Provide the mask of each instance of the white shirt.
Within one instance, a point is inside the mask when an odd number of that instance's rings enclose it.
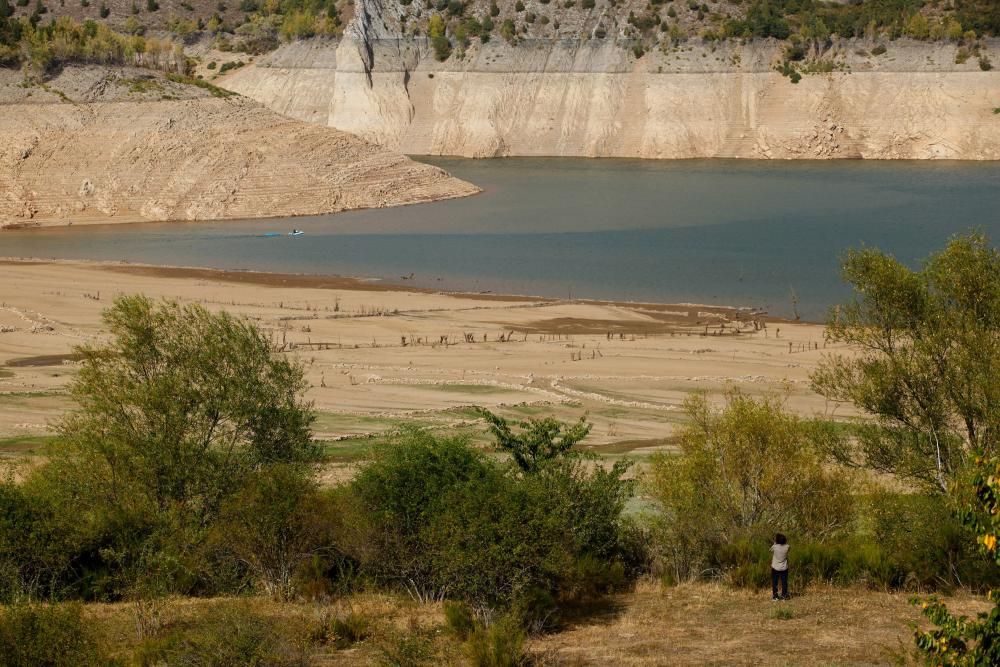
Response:
[[[775,570],[780,571],[786,571],[788,567],[787,555],[789,550],[789,545],[787,544],[782,545],[778,544],[773,544],[770,548],[772,555],[771,567]]]

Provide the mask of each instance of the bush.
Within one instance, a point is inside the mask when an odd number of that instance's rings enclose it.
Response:
[[[112,663],[102,649],[98,637],[82,617],[82,607],[78,604],[58,605],[14,605],[0,612],[0,662],[7,667],[104,667]]]
[[[359,473],[352,485],[352,493],[359,501],[359,516],[370,525],[350,548],[364,570],[377,580],[403,588],[419,599],[451,598],[467,602],[485,618],[495,609],[510,609],[534,587],[569,599],[593,592],[601,593],[624,578],[623,549],[621,513],[632,487],[621,478],[628,466],[590,470],[584,462],[570,456],[552,461],[529,474],[513,466],[502,466],[472,448],[465,438],[436,438],[422,431],[406,431],[381,448],[378,458]],[[578,563],[594,561],[603,567],[600,583],[591,582],[594,568],[578,568]],[[614,571],[621,576],[603,574]]]
[[[525,634],[515,619],[509,616],[505,616],[488,626],[477,626],[463,646],[471,663],[476,667],[518,667],[528,662],[524,648]]]
[[[338,614],[331,616],[324,616],[317,627],[310,632],[309,639],[315,644],[328,645],[340,650],[346,649],[369,638],[372,634],[370,619],[363,614],[352,611],[345,614]]]
[[[461,602],[449,601],[444,602],[443,610],[445,615],[445,624],[449,631],[453,633],[460,640],[465,641],[472,633],[475,629],[475,620],[469,606]]]
[[[975,619],[955,615],[942,603],[934,598],[919,602],[925,616],[938,627],[928,631],[915,630],[915,639],[918,650],[929,664],[966,665],[1000,665],[1000,591],[990,590],[987,597],[993,608],[977,614]],[[971,498],[958,514],[962,523],[975,537],[975,543],[989,562],[994,575],[1000,574],[1000,551],[997,537],[1000,533],[1000,457],[977,454],[965,490]]]
[[[136,657],[140,664],[199,665],[235,666],[240,665],[267,665],[271,667],[295,666],[301,664],[302,656],[281,634],[274,622],[254,612],[246,602],[214,604],[209,610],[198,616],[172,626],[165,632],[144,641],[139,647]]]
[[[256,587],[273,597],[286,600],[293,596],[295,574],[315,555],[333,550],[330,532],[330,517],[334,511],[327,496],[320,494],[311,479],[295,466],[272,465],[251,477],[222,507],[214,532],[214,543],[227,549],[248,567]]]
[[[501,35],[507,42],[512,43],[516,36],[516,28],[514,22],[510,19],[505,19],[501,25],[500,32]]]
[[[435,55],[436,60],[443,62],[450,57],[452,49],[450,41],[446,36],[440,35],[431,38],[431,42]]]
[[[755,399],[732,392],[723,411],[712,410],[703,394],[690,397],[685,405],[692,423],[681,432],[679,456],[659,455],[652,460],[650,492],[664,510],[657,521],[655,537],[661,559],[676,580],[693,578],[714,567],[713,557],[725,544],[757,534],[793,533],[822,539],[836,534],[851,525],[854,511],[850,480],[840,471],[826,469],[811,440],[815,436],[805,423],[784,412],[774,398]]]

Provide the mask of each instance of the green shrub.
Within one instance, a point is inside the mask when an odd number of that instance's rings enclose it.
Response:
[[[431,42],[435,55],[436,60],[443,62],[449,58],[451,54],[452,48],[450,41],[446,36],[442,35],[431,37]]]
[[[732,391],[723,410],[714,410],[703,395],[692,395],[685,404],[692,423],[680,433],[680,455],[658,455],[651,461],[650,492],[664,512],[657,520],[654,538],[664,567],[671,569],[676,580],[692,579],[712,566],[712,561],[724,546],[744,537],[783,532],[824,539],[851,527],[855,511],[851,480],[841,470],[825,467],[813,438],[819,437],[809,425],[784,411],[776,398],[755,399]]]
[[[915,630],[915,641],[918,649],[928,664],[975,666],[1000,664],[1000,591],[992,590],[987,593],[987,601],[993,605],[988,611],[979,612],[974,619],[953,614],[945,605],[935,598],[912,601],[920,604],[924,614],[936,627],[928,631]],[[988,561],[995,575],[1000,574],[1000,551],[998,541],[1000,533],[1000,455],[986,456],[980,453],[975,456],[970,477],[963,488],[970,498],[958,513],[961,522],[975,538],[974,543]]]
[[[422,600],[448,597],[467,602],[479,612],[511,608],[522,594],[535,588],[571,598],[604,591],[624,580],[625,568],[621,563],[623,526],[621,512],[631,492],[631,484],[621,479],[628,467],[620,464],[609,471],[571,456],[551,461],[529,474],[512,465],[499,465],[471,447],[465,438],[437,438],[421,431],[406,431],[380,448],[380,455],[357,475],[350,490],[360,503],[359,521],[370,523],[363,536],[349,548],[366,572],[377,580],[399,586]]]
[[[281,634],[276,623],[252,611],[246,602],[214,604],[209,610],[195,617],[171,626],[163,633],[146,640],[139,647],[136,656],[140,664],[149,665],[163,664],[174,665],[212,665],[221,667],[255,665],[278,667],[299,665],[301,660],[296,650]]]
[[[465,641],[471,635],[475,628],[475,622],[470,607],[465,603],[453,601],[445,601],[443,609],[445,616],[445,626],[460,640]]]
[[[78,604],[57,605],[14,605],[0,612],[0,662],[7,667],[102,667],[113,664],[102,649],[98,638],[91,627],[82,617],[82,607]]]
[[[243,67],[245,64],[241,59],[236,61],[230,61],[222,64],[219,69],[219,73],[223,74],[229,71]]]
[[[478,626],[470,635],[464,646],[467,656],[474,667],[518,667],[528,662],[524,648],[525,634],[516,620],[509,616],[504,616],[488,626]]]
[[[378,644],[378,655],[377,664],[386,667],[416,667],[425,665],[429,666],[442,663],[441,657],[437,653],[434,643],[433,631],[423,631],[418,628],[410,632],[396,632],[381,638]]]
[[[508,42],[513,42],[516,36],[516,28],[512,19],[504,19],[501,25],[500,32],[501,36]]]
[[[338,614],[331,616],[324,616],[316,627],[309,634],[309,639],[316,644],[332,646],[341,650],[348,648],[369,638],[372,634],[370,618],[360,613],[351,611],[345,614]]]
[[[777,620],[791,620],[794,616],[794,612],[792,607],[785,605],[781,605],[776,609],[772,615],[773,618]]]

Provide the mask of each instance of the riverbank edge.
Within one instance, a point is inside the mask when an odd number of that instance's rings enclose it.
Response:
[[[534,302],[544,304],[566,303],[627,308],[638,308],[654,312],[675,309],[695,309],[694,316],[702,312],[716,318],[737,319],[765,318],[768,323],[785,324],[823,324],[805,319],[794,320],[771,315],[764,311],[745,306],[717,305],[687,302],[672,303],[578,298],[566,299],[533,295],[507,294],[434,289],[403,285],[378,279],[369,279],[331,274],[288,273],[189,266],[163,265],[114,261],[63,259],[49,259],[33,257],[13,257],[0,255],[0,265],[59,265],[101,269],[113,273],[140,275],[156,278],[171,278],[207,280],[240,284],[252,284],[264,287],[276,287],[378,292],[402,292],[439,295],[490,302]]]

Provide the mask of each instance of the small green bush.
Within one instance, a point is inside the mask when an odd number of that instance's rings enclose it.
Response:
[[[215,604],[201,615],[171,627],[165,632],[144,641],[137,651],[136,658],[140,664],[149,665],[161,664],[174,665],[214,665],[222,667],[242,665],[267,665],[273,667],[290,667],[301,663],[293,647],[279,632],[274,622],[252,611],[246,602]]]
[[[776,609],[772,615],[772,618],[779,620],[791,620],[794,616],[793,610],[790,606],[782,605]]]
[[[78,604],[58,605],[14,605],[0,612],[0,663],[7,667],[105,667],[112,663],[102,649],[98,638],[82,616],[82,607]]]
[[[525,634],[515,619],[509,616],[504,616],[489,626],[478,626],[470,635],[464,646],[467,656],[474,667],[519,667],[527,664],[527,656],[524,649]]]
[[[331,645],[338,649],[346,649],[369,638],[372,633],[370,619],[364,615],[353,611],[346,614],[333,616],[323,626],[323,643]]]
[[[448,59],[451,55],[452,47],[449,39],[443,35],[439,35],[431,38],[431,42],[435,55],[436,60],[442,62]]]
[[[445,624],[449,631],[453,633],[456,637],[463,641],[467,639],[475,629],[475,622],[470,607],[465,603],[453,601],[446,601],[444,604]]]
[[[431,665],[440,663],[434,644],[433,632],[423,631],[418,629],[410,632],[396,632],[383,637],[379,640],[377,664],[383,667],[415,667],[423,665]]]

